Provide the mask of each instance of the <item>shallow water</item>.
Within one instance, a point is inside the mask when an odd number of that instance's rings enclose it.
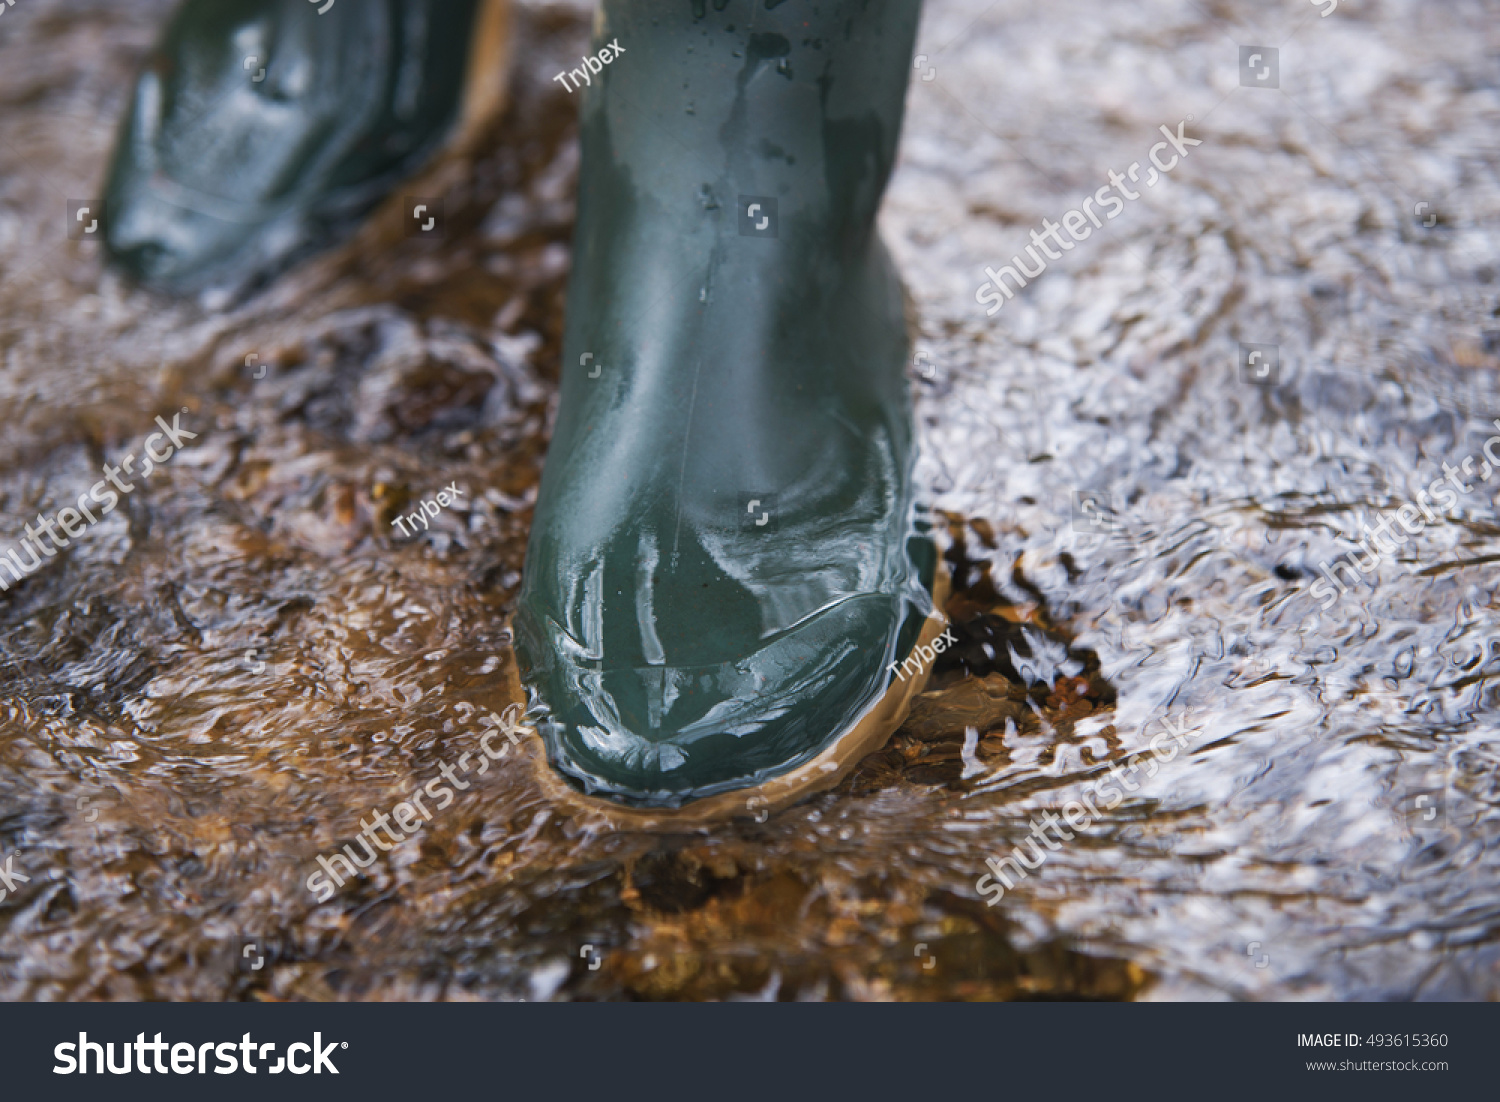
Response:
[[[354,241],[241,304],[166,303],[101,272],[93,243],[64,241],[65,201],[95,195],[132,74],[168,5],[157,0],[18,0],[0,22],[0,540],[73,501],[167,416],[200,434],[58,559],[0,598],[0,854],[31,879],[0,903],[0,998],[1500,998],[1495,568],[1499,474],[1477,478],[1500,405],[1497,40],[1492,8],[1475,3],[1248,4],[928,2],[902,152],[882,221],[916,304],[923,480],[947,518],[961,640],[903,730],[837,789],[778,815],[684,836],[614,834],[543,799],[517,752],[322,906],[303,885],[315,862],[481,742],[480,715],[506,706],[510,612],[552,408],[576,173],[572,99],[550,77],[588,41],[584,8],[527,8],[510,113],[476,160],[446,159],[404,193],[444,196],[452,224],[445,243],[406,240],[388,208]],[[1000,264],[1186,120],[1201,147],[989,318],[975,301],[984,266]],[[1468,456],[1470,488],[1325,611],[1311,591],[1320,565]],[[988,907],[975,884],[1030,828],[1130,760],[1139,786]],[[417,538],[395,534],[393,517],[453,481],[470,492]],[[1238,45],[1277,46],[1280,89],[1239,87]],[[1239,381],[1239,343],[1280,346],[1275,385]],[[1188,747],[1154,769],[1139,758],[1166,721]],[[1076,493],[1112,505],[1112,523],[1092,524]]]

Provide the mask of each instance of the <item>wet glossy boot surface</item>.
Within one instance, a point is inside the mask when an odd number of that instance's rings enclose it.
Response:
[[[912,549],[912,439],[901,287],[873,223],[895,155],[919,5],[913,2],[756,4],[734,0],[717,11],[680,3],[605,3],[594,48],[618,47],[583,92],[580,192],[559,413],[532,532],[517,623],[518,647],[553,765],[584,790],[638,805],[668,807],[776,777],[815,757],[883,696],[929,605]]]
[[[193,292],[210,285],[247,287],[349,226],[442,140],[459,107],[476,0],[366,0],[314,6],[303,0],[190,0],[177,11],[137,86],[115,153],[107,187],[107,242],[112,262],[137,280],[171,292]]]

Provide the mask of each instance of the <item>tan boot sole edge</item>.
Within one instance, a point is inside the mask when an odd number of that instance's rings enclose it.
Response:
[[[818,756],[792,771],[757,785],[699,799],[679,809],[637,809],[580,793],[560,777],[547,762],[545,750],[534,728],[523,728],[535,737],[526,739],[522,747],[535,781],[549,801],[602,820],[599,826],[620,831],[671,832],[703,829],[739,817],[759,822],[812,794],[834,787],[865,757],[882,747],[906,719],[913,699],[924,689],[931,672],[930,665],[913,676],[893,681],[883,696]],[[929,616],[915,645],[931,645],[950,624],[944,618]],[[950,591],[947,571],[940,558],[933,588],[934,607],[940,611]],[[520,702],[525,699],[515,664],[508,671],[507,696]]]
[[[487,127],[499,118],[507,103],[514,45],[510,0],[481,0],[471,37],[464,90],[455,144],[462,147],[476,141]]]

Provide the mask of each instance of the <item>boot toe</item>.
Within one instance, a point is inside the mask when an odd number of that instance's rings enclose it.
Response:
[[[517,643],[529,668],[542,732],[552,764],[587,793],[604,795],[636,806],[677,807],[690,800],[756,784],[805,763],[856,722],[881,693],[899,626],[897,602],[873,593],[840,601],[738,658],[705,666],[650,665],[614,668],[588,657],[581,645],[548,618],[519,617]]]

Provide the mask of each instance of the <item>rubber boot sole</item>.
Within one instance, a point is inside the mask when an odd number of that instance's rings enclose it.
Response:
[[[467,148],[477,141],[503,111],[507,102],[514,43],[510,0],[482,0],[475,17],[467,65],[468,66],[456,135],[447,147]]]
[[[580,815],[597,818],[604,829],[661,833],[701,830],[738,818],[759,822],[809,796],[836,786],[867,756],[883,747],[905,720],[915,697],[925,688],[931,673],[931,665],[908,678],[893,680],[883,695],[854,723],[816,757],[797,768],[759,784],[698,799],[680,808],[631,808],[603,798],[585,795],[568,784],[548,763],[542,742],[534,727],[520,726],[529,736],[519,747],[535,782],[549,801]],[[951,624],[935,614],[928,617],[912,651],[922,645],[931,645]],[[933,585],[934,608],[941,610],[949,594],[949,577],[940,557]],[[507,675],[507,698],[524,703],[525,697],[516,667],[512,664]]]

